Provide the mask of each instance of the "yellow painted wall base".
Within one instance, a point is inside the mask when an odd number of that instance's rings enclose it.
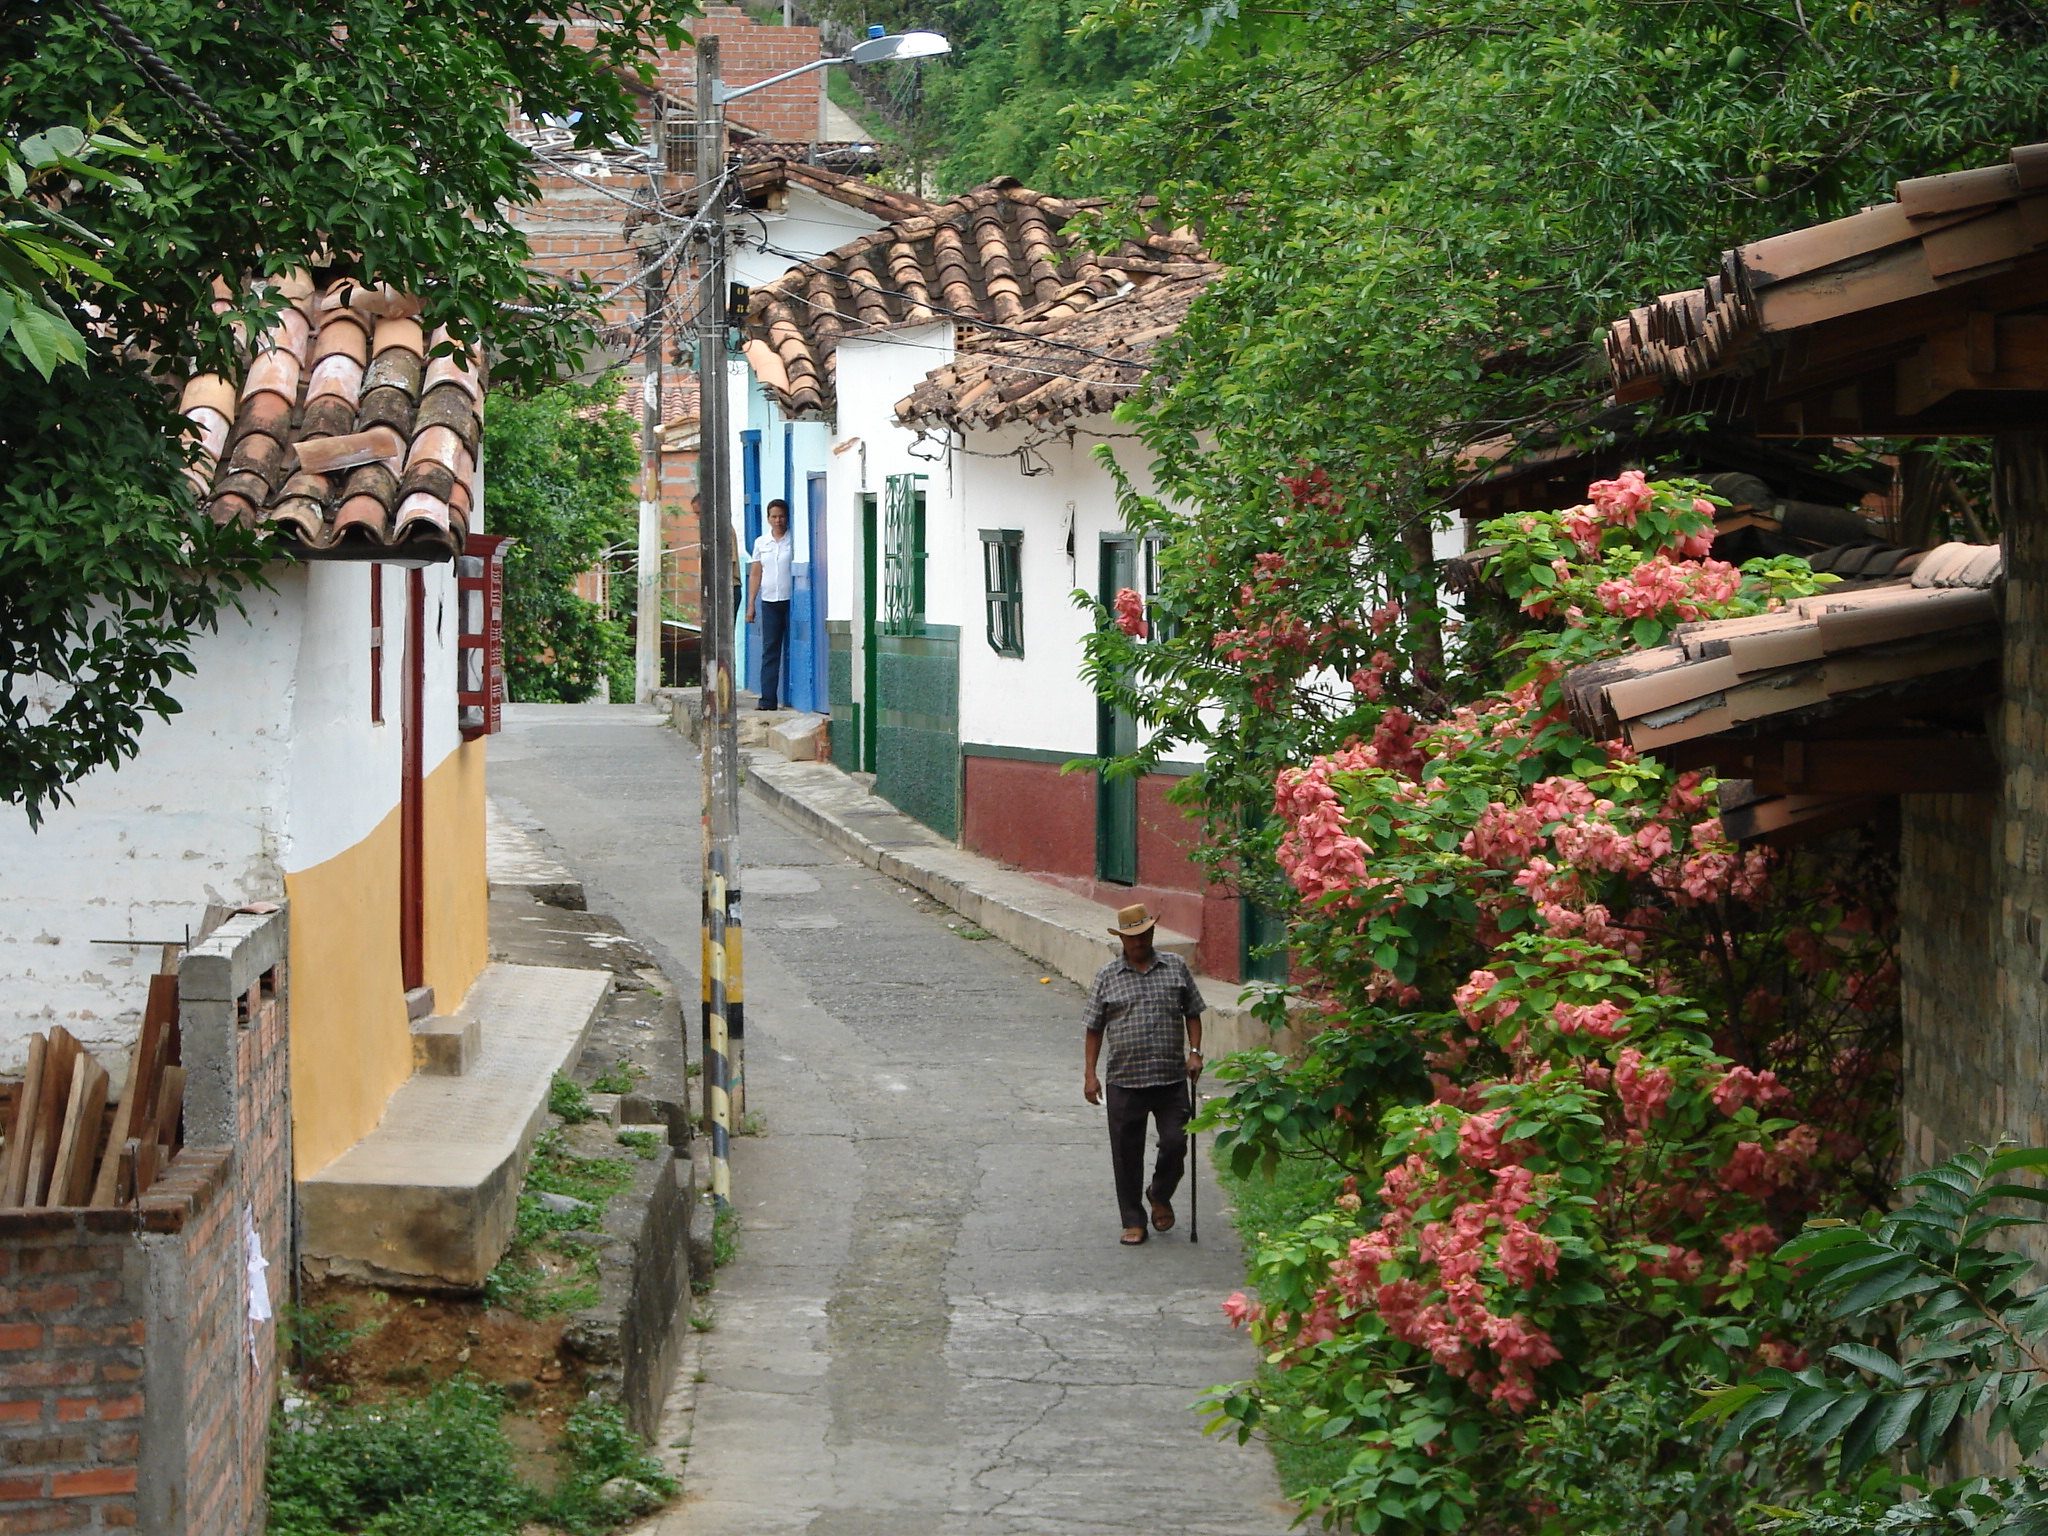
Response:
[[[488,881],[485,850],[485,738],[464,742],[425,778],[423,801],[423,980],[435,990],[437,1010],[452,1013],[488,962]]]
[[[295,1172],[300,1179],[315,1174],[375,1126],[392,1091],[412,1073],[412,1045],[405,1005],[399,939],[400,814],[395,808],[367,838],[324,862],[284,877],[290,902],[291,1054]]]

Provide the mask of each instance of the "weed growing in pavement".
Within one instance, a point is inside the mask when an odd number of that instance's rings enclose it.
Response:
[[[757,1137],[766,1135],[768,1130],[767,1123],[764,1116],[758,1112],[750,1111],[743,1115],[739,1123],[734,1129],[733,1134],[738,1136]]]
[[[622,1059],[596,1076],[591,1085],[591,1092],[622,1094],[633,1092],[639,1082],[650,1075],[648,1069]]]
[[[692,1330],[701,1333],[712,1331],[715,1326],[715,1313],[710,1309],[693,1309],[689,1320]]]
[[[957,931],[960,938],[972,941],[980,941],[989,939],[993,937],[992,933],[976,924],[969,923],[961,926]]]
[[[632,1183],[631,1165],[621,1159],[576,1157],[560,1130],[549,1130],[538,1137],[518,1203],[511,1243],[485,1283],[485,1299],[490,1305],[505,1306],[536,1319],[574,1311],[597,1303],[597,1256],[591,1249],[561,1241],[561,1233],[598,1227],[612,1197]],[[584,1203],[582,1207],[557,1212],[538,1197],[544,1194],[563,1195]]]
[[[686,1063],[685,1074],[687,1079],[696,1079],[701,1077],[703,1069],[702,1061],[698,1059],[692,1059]]]
[[[552,1081],[549,1097],[549,1111],[569,1125],[593,1121],[597,1116],[582,1085],[567,1077],[556,1075]]]
[[[616,1138],[619,1143],[632,1149],[644,1160],[652,1160],[658,1157],[662,1140],[659,1133],[649,1130],[626,1129],[618,1132]]]
[[[729,1205],[718,1209],[714,1217],[713,1238],[713,1256],[714,1268],[724,1268],[737,1256],[738,1240],[741,1221],[740,1214]]]

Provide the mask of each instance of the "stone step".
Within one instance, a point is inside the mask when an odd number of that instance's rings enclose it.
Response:
[[[494,801],[486,799],[486,863],[490,892],[522,891],[545,904],[569,910],[586,910],[586,900],[581,880],[547,854],[538,840]]]
[[[304,1254],[310,1273],[343,1275],[377,1284],[428,1289],[479,1288],[509,1242],[518,1194],[535,1137],[545,1122],[553,1076],[572,1069],[612,982],[609,971],[491,964],[477,981],[457,1015],[477,1021],[480,1046],[463,1076],[417,1074],[394,1091],[376,1127],[341,1156],[300,1183]]]
[[[456,1015],[433,1015],[412,1024],[414,1071],[431,1075],[458,1076],[466,1074],[481,1048],[481,1020],[473,1012],[465,1011]]]

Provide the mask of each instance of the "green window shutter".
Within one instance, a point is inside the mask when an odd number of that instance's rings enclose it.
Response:
[[[1020,658],[1024,655],[1022,620],[1021,559],[1021,530],[985,530],[980,531],[984,564],[988,645],[999,655]]]

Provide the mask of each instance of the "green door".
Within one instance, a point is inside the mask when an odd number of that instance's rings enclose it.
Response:
[[[1281,984],[1289,980],[1290,956],[1285,946],[1288,935],[1288,922],[1286,916],[1247,898],[1240,898],[1240,975],[1246,981],[1259,981]]]
[[[1137,881],[1137,780],[1107,777],[1098,772],[1096,806],[1097,877],[1102,881],[1130,885]],[[1112,606],[1118,589],[1137,587],[1136,543],[1129,535],[1104,536],[1100,548],[1099,596],[1105,606]],[[1105,758],[1130,754],[1138,745],[1135,719],[1106,700],[1098,700],[1097,756]]]

